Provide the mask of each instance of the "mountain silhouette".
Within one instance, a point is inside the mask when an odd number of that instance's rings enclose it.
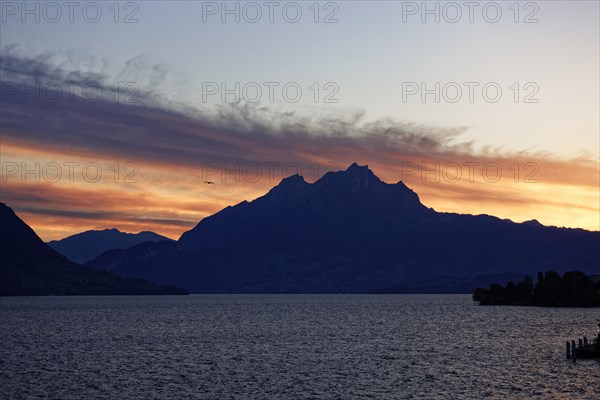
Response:
[[[124,249],[145,242],[154,242],[168,240],[172,240],[168,238],[149,231],[145,231],[135,234],[122,232],[113,228],[114,229],[96,230],[91,230],[80,233],[58,240],[48,242],[48,245],[71,260],[78,263],[84,263],[93,259],[99,255],[109,250],[116,249]]]
[[[310,235],[322,242],[322,237],[330,237],[329,241],[350,240],[363,237],[363,233],[374,232],[393,228],[404,231],[431,220],[435,212],[421,204],[417,195],[401,182],[393,185],[383,182],[367,168],[352,164],[347,171],[329,172],[313,184],[306,183],[301,176],[296,175],[286,178],[266,195],[250,203],[244,202],[234,207],[229,207],[214,215],[204,219],[193,229],[183,234],[179,241],[185,249],[194,249],[200,247],[226,246],[234,242],[252,240],[252,236],[258,234],[256,227],[268,226],[269,231],[261,234],[269,234],[274,240],[281,235],[287,238],[301,242],[311,240]]]
[[[0,203],[0,295],[76,295],[99,294],[181,294],[186,293],[178,288],[157,286],[143,280],[127,278],[116,276],[104,271],[99,271],[73,263],[43,242],[32,229],[15,214],[12,209],[4,203]]]
[[[401,182],[391,184],[381,181],[368,167],[352,164],[347,170],[328,173],[311,185],[298,175],[285,178],[265,195],[250,202],[244,201],[203,219],[175,243],[147,243],[124,250],[107,252],[90,262],[89,266],[167,284],[179,285],[193,292],[345,293],[416,292],[470,292],[477,287],[505,280],[516,279],[550,269],[562,272],[575,269],[588,273],[597,273],[600,269],[600,233],[576,229],[545,227],[537,222],[517,223],[487,215],[468,215],[437,212],[421,203],[417,194]]]

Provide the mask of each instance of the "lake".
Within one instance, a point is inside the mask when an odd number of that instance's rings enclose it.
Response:
[[[385,399],[598,399],[600,376],[600,361],[579,360],[574,364],[565,358],[565,341],[596,332],[600,309],[582,309],[522,307],[485,307],[474,305],[469,295],[193,295],[183,296],[38,297],[0,298],[0,399],[351,399],[360,398]]]

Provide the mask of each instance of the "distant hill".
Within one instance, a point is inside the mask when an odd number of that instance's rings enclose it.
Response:
[[[437,212],[421,203],[417,194],[401,182],[391,184],[382,181],[367,167],[354,164],[344,171],[330,172],[311,185],[298,175],[288,177],[262,197],[226,208],[202,220],[191,230],[183,234],[176,244],[151,243],[116,252],[107,253],[87,264],[94,268],[105,269],[129,276],[141,277],[165,284],[174,284],[195,292],[303,293],[471,293],[475,288],[496,282],[503,283],[550,269],[563,273],[574,269],[591,275],[600,271],[600,232],[542,226],[538,221],[518,223],[487,215],[469,215]]]
[[[44,243],[30,227],[24,222],[5,203],[0,203],[0,295],[69,295],[110,294],[185,294],[180,288],[157,286],[143,280],[120,277],[107,272],[94,270],[74,263],[69,260]]]
[[[47,242],[50,246],[69,259],[78,263],[85,263],[95,258],[106,251],[114,249],[124,249],[145,242],[157,242],[171,239],[149,231],[145,231],[135,234],[122,232],[113,228],[114,229],[96,230],[91,230],[76,234],[60,240]]]

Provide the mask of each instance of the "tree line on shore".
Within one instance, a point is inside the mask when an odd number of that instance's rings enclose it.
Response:
[[[497,284],[493,284],[488,288],[477,288],[474,292],[472,298],[481,305],[508,305],[531,306],[564,307],[600,307],[600,276],[590,276],[578,271],[565,272],[562,277],[557,272],[550,270],[545,273],[539,272],[535,286],[532,277],[528,276],[521,282],[515,283],[511,281],[504,286]]]

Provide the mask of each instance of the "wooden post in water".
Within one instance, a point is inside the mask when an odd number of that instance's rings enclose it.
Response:
[[[574,340],[572,340],[571,343],[572,352],[572,356],[573,362],[576,362],[576,345]]]
[[[583,338],[583,342],[584,346],[587,346],[588,345],[588,341],[586,336],[584,334]]]
[[[580,337],[578,340],[578,347],[579,349],[583,349],[583,341]]]
[[[570,343],[569,341],[566,341],[566,355],[569,360],[571,358]]]

